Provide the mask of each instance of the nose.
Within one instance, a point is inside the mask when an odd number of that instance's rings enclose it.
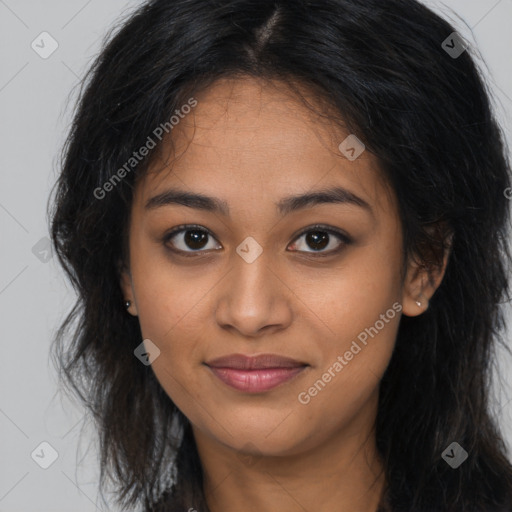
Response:
[[[216,310],[215,314],[218,325],[224,329],[235,331],[247,338],[257,338],[287,328],[291,323],[293,316],[292,302],[293,293],[278,272],[276,265],[272,265],[264,251],[255,261],[249,263],[235,253],[233,257],[232,268],[220,286]]]

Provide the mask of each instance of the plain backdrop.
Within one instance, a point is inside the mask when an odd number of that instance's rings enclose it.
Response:
[[[138,5],[140,1],[114,0],[0,0],[0,103],[1,115],[0,130],[1,152],[0,222],[1,230],[0,301],[2,356],[0,360],[0,512],[90,512],[103,509],[97,493],[99,477],[96,446],[92,429],[82,422],[85,411],[59,394],[56,373],[49,359],[49,349],[53,334],[74,301],[74,293],[49,249],[46,209],[49,192],[57,177],[57,158],[70,122],[74,96],[72,92],[99,49],[104,35],[116,20]],[[482,65],[492,92],[497,111],[509,144],[512,140],[512,0],[451,0],[442,2],[425,1],[441,15],[451,19],[457,29],[482,55]],[[495,389],[494,409],[504,430],[507,443],[512,446],[511,358],[501,350],[499,360],[502,376]],[[507,308],[507,317],[512,323],[512,316]]]

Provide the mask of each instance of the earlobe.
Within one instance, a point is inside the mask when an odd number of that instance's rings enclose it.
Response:
[[[138,316],[137,313],[137,309],[135,303],[131,303],[133,302],[130,300],[126,300],[124,304],[127,311],[129,313],[133,316]]]
[[[428,309],[430,300],[443,280],[447,266],[451,250],[453,236],[450,234],[447,238],[447,244],[444,250],[442,264],[434,268],[425,266],[415,261],[410,262],[407,271],[403,286],[402,310],[404,315],[412,317],[422,314]]]
[[[405,316],[417,316],[425,312],[428,308],[429,304],[429,300],[437,287],[432,286],[432,284],[428,285],[428,276],[425,269],[421,269],[416,263],[409,266],[403,288],[402,311]]]
[[[128,313],[134,316],[138,315],[136,306],[134,298],[134,294],[131,276],[129,268],[121,262],[119,262],[118,267],[120,280],[120,284],[124,299],[124,307]]]

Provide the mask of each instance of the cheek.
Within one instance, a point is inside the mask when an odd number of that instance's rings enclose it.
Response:
[[[401,296],[400,264],[396,254],[382,250],[367,249],[367,251],[361,250],[343,265],[338,268],[326,282],[322,290],[315,294],[310,296],[311,300],[310,304],[314,304],[316,314],[329,329],[325,329],[334,343],[339,343],[336,349],[341,350],[367,328],[371,327],[378,321],[378,327],[387,333],[394,317],[399,316],[396,310],[392,308],[393,304],[399,300]],[[386,315],[385,320],[380,320],[381,315]],[[382,329],[384,321],[386,328]]]
[[[398,330],[402,307],[400,303],[400,265],[399,254],[391,246],[387,249],[360,251],[357,257],[337,272],[322,295],[318,295],[316,314],[329,329],[322,328],[328,335],[317,340],[317,349],[322,355],[322,363],[311,373],[311,377],[302,389],[302,399],[298,397],[298,402],[310,410],[334,409],[348,418],[377,390],[379,382],[391,358]]]
[[[367,407],[372,400],[377,404],[379,384],[392,356],[400,318],[400,304],[396,302],[379,306],[372,304],[363,310],[348,309],[338,316],[335,332],[340,333],[334,342],[327,345],[323,342],[324,364],[314,369],[295,397],[296,402],[295,409],[305,421],[301,427],[304,431],[315,430],[326,432],[334,431],[341,425],[347,425],[361,414],[372,414]],[[368,417],[367,421],[373,421],[373,417]]]
[[[141,241],[134,252],[132,260],[132,275],[136,297],[138,316],[143,336],[152,339],[159,340],[166,345],[169,345],[168,341],[176,335],[174,334],[185,326],[202,325],[198,318],[204,298],[213,287],[215,283],[215,277],[212,272],[204,271],[203,267],[186,266],[173,263],[162,247],[154,246],[145,241]],[[198,273],[203,275],[198,279]]]
[[[139,320],[143,337],[151,339],[160,349],[160,356],[153,364],[153,370],[172,400],[185,389],[192,395],[197,387],[194,383],[196,370],[202,362],[201,355],[208,340],[204,331],[206,313],[204,303],[200,300],[206,293],[188,293],[177,290],[170,291],[169,287],[164,286],[166,281],[160,281],[161,288],[148,288],[148,294],[142,295],[139,316]]]
[[[174,403],[194,424],[204,425],[204,392],[198,382],[197,369],[200,363],[200,352],[204,344],[204,314],[201,299],[208,291],[196,286],[187,288],[185,280],[176,273],[171,274],[161,267],[153,266],[150,272],[145,272],[145,279],[141,280],[137,288],[137,302],[139,319],[143,339],[148,338],[159,347],[160,355],[152,362],[152,370],[163,389]]]

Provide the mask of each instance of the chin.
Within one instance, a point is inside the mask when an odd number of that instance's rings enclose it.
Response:
[[[229,431],[230,435],[222,431],[219,441],[237,451],[254,455],[267,456],[277,456],[292,455],[299,452],[308,439],[311,439],[312,433],[307,433],[296,431],[293,425],[281,425],[276,428],[276,423],[265,422],[265,423],[247,425],[247,423],[237,424],[231,424]]]

